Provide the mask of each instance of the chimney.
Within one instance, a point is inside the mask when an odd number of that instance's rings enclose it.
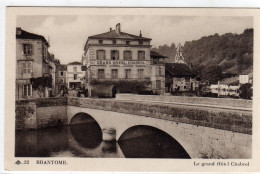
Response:
[[[110,28],[110,31],[112,31],[112,28]]]
[[[140,37],[142,37],[142,34],[140,29]]]
[[[22,33],[21,28],[22,27],[17,27],[16,30],[16,35],[21,35],[21,31]]]
[[[121,30],[120,29],[120,24],[119,22],[116,26],[116,33],[119,34],[120,34]]]

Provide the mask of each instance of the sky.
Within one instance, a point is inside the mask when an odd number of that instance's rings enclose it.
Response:
[[[59,59],[62,64],[66,64],[73,61],[81,61],[81,58],[84,52],[84,46],[89,36],[108,32],[110,28],[114,29],[117,23],[121,23],[121,31],[131,34],[139,35],[141,29],[143,37],[147,37],[152,39],[151,45],[155,47],[166,44],[171,45],[173,42],[176,46],[179,43],[183,44],[187,41],[197,40],[204,36],[214,35],[216,32],[220,35],[227,33],[235,33],[240,34],[247,28],[253,28],[253,18],[244,16],[242,17],[219,17],[179,16],[111,16],[107,15],[91,16],[71,16],[73,15],[47,16],[36,15],[34,16],[18,16],[16,25],[26,31],[41,35],[43,35],[50,44],[49,52],[54,54],[55,58]]]

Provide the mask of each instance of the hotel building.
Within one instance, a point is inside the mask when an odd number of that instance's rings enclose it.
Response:
[[[110,28],[108,32],[91,36],[87,40],[84,49],[84,54],[82,59],[83,65],[87,66],[86,76],[87,84],[90,91],[92,87],[90,84],[91,80],[96,79],[101,80],[125,80],[129,81],[144,80],[148,80],[152,82],[150,87],[153,92],[160,94],[164,93],[165,88],[164,75],[165,70],[164,67],[164,58],[166,57],[159,54],[155,54],[151,53],[150,49],[151,47],[150,43],[152,39],[148,38],[142,36],[141,30],[139,36],[121,32],[120,23],[116,25],[115,31]]]

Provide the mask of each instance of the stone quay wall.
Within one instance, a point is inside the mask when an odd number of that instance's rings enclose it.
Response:
[[[224,130],[247,134],[252,134],[252,111],[241,111],[222,109],[210,109],[206,107],[192,107],[182,106],[171,104],[148,103],[133,101],[125,101],[113,99],[104,99],[82,98],[68,98],[68,106],[74,106],[109,111],[136,115],[156,118],[166,120],[194,125],[207,127]]]
[[[62,125],[67,124],[67,98],[40,98],[38,99],[32,99],[16,101],[16,130],[20,130],[35,129],[47,127],[58,126]]]

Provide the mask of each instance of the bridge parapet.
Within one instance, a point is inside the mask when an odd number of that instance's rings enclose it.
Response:
[[[104,99],[82,98],[67,98],[67,105],[72,106],[110,111],[123,113],[143,116],[161,119],[183,123],[219,129],[241,133],[248,134],[252,135],[252,111],[246,111],[232,110],[203,107],[186,106],[182,105],[182,106],[171,104],[154,103],[133,101],[125,101],[113,99]]]
[[[154,95],[146,95],[128,94],[117,94],[116,97],[117,99],[124,100],[146,100],[155,101],[172,102],[181,103],[200,104],[217,107],[218,106],[230,107],[241,108],[245,108],[252,109],[252,100],[239,99],[225,98],[220,98],[200,97],[194,97],[180,96]]]

